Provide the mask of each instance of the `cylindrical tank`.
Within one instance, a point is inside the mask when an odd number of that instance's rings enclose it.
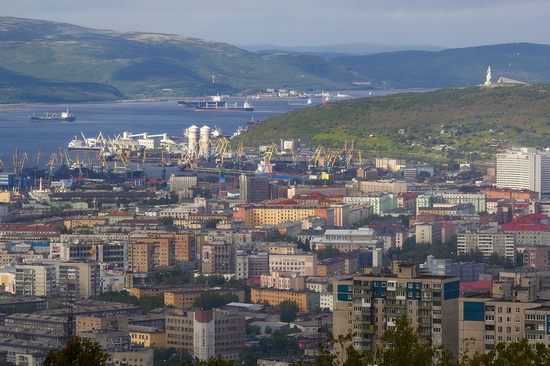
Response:
[[[188,128],[188,146],[189,154],[194,155],[198,154],[199,146],[199,127],[193,125]]]
[[[200,146],[199,155],[203,157],[208,158],[210,153],[209,148],[211,132],[211,128],[205,125],[206,126],[201,127],[200,129],[199,148]]]

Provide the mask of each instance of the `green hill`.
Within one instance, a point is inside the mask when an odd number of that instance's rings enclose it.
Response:
[[[501,76],[533,83],[550,82],[550,46],[521,43],[445,50],[436,52],[422,51],[408,51],[369,55],[329,58],[303,53],[274,51],[258,53],[250,52],[228,44],[177,35],[131,32],[119,32],[86,28],[58,22],[8,17],[0,17],[0,103],[27,102],[70,102],[158,97],[162,98],[221,94],[256,93],[267,89],[328,90],[340,90],[364,88],[394,88],[468,86],[482,83],[485,79],[485,70],[491,64],[494,80]]]
[[[413,157],[425,160],[443,160],[447,158],[490,159],[498,149],[517,144],[540,147],[549,147],[550,135],[550,84],[528,86],[452,88],[429,92],[405,93],[386,96],[355,99],[321,105],[277,116],[249,129],[240,138],[250,146],[280,141],[281,138],[303,140],[313,149],[319,145],[340,149],[354,141],[356,149],[363,150],[367,156],[377,155]]]
[[[376,84],[391,88],[419,88],[469,86],[479,85],[485,81],[485,72],[490,64],[494,81],[501,77],[505,77],[531,83],[550,82],[550,69],[546,66],[550,64],[550,46],[525,43],[515,43],[444,50],[435,52],[425,51],[404,51],[363,56],[348,56],[331,59],[349,69],[354,73],[357,79],[374,80]]]
[[[33,91],[32,87],[49,90],[57,84],[61,90],[68,83],[81,89],[83,94],[94,91],[91,83],[107,86],[114,91],[107,99],[118,99],[122,94],[128,97],[173,96],[220,94],[251,90],[264,90],[269,87],[310,89],[315,88],[343,88],[351,86],[349,73],[344,67],[320,57],[276,54],[262,55],[246,51],[227,44],[175,35],[138,33],[124,33],[105,30],[96,30],[62,23],[7,17],[0,17],[0,67],[6,70],[1,81],[6,89],[17,90],[11,98],[26,101],[36,100],[41,94],[39,90]],[[75,96],[77,101],[83,96]],[[215,74],[215,83],[211,81]]]

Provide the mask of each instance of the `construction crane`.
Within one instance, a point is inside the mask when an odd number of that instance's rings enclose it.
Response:
[[[229,140],[225,137],[222,137],[218,139],[214,145],[214,150],[213,154],[215,157],[219,167],[222,168],[224,167],[224,160],[227,153],[231,151],[231,148]]]
[[[324,150],[325,150],[323,146],[321,145],[319,145],[316,149],[314,153],[311,157],[308,162],[308,168],[310,169],[318,167],[320,157]]]
[[[277,144],[273,143],[272,144],[268,146],[264,154],[263,167],[263,173],[268,173],[271,177],[273,173],[273,171],[271,161],[273,155],[277,155],[279,153],[277,149]]]
[[[55,152],[50,155],[50,158],[47,164],[47,165],[49,168],[48,176],[51,181],[52,173],[52,172],[54,168],[54,163],[56,163],[58,161],[56,153]]]

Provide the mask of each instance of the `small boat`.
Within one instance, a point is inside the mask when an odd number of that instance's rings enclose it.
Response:
[[[323,104],[327,104],[330,103],[330,99],[327,95],[325,98],[324,96],[321,100],[321,101]]]
[[[66,112],[62,112],[61,114],[48,114],[41,116],[36,116],[33,114],[30,118],[31,122],[71,122],[75,120],[76,118],[72,113],[71,114],[67,108]]]

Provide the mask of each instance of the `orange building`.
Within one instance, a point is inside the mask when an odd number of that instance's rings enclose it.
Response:
[[[146,237],[131,237],[129,241],[128,247],[129,247],[128,251],[130,252],[130,247],[134,245],[141,244],[151,244],[153,248],[154,254],[154,267],[163,266],[165,267],[175,265],[175,238],[170,236],[164,237],[157,235],[149,235]]]
[[[518,190],[503,188],[489,188],[485,189],[481,189],[480,192],[486,195],[487,199],[507,199],[527,200],[525,201],[531,200],[538,199],[539,195],[537,192],[525,189],[523,190]]]
[[[265,288],[251,288],[251,303],[261,303],[266,302],[273,306],[277,306],[284,301],[288,300],[293,301],[298,305],[299,311],[305,312],[318,309],[320,306],[320,294],[315,292],[286,290]]]
[[[155,243],[144,243],[139,242],[135,243],[128,243],[128,267],[129,271],[136,273],[145,273],[153,271],[155,267]]]

